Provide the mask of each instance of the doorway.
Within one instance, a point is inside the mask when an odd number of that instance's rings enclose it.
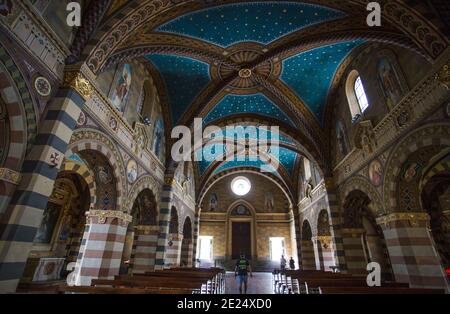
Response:
[[[244,253],[247,259],[251,259],[252,254],[251,247],[251,222],[232,222],[232,259],[238,259],[241,253]]]

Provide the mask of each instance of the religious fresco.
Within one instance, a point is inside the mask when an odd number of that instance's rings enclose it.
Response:
[[[139,194],[134,203],[131,211],[132,215],[136,217],[139,225],[157,225],[157,207],[155,198],[153,194],[149,189],[145,189]]]
[[[383,168],[381,163],[379,160],[375,160],[371,162],[369,166],[369,178],[373,185],[377,187],[381,185],[383,176]]]
[[[49,202],[45,211],[43,217],[41,224],[37,231],[34,241],[36,243],[40,243],[47,244],[51,243],[52,237],[59,217],[61,209],[61,205],[56,204]]]
[[[406,182],[408,183],[413,181],[416,177],[420,171],[421,167],[421,165],[415,162],[410,163],[406,164],[402,173],[402,179]]]
[[[382,58],[378,63],[377,69],[378,73],[378,79],[380,87],[386,102],[387,106],[390,110],[399,102],[404,94],[404,90],[401,83],[400,78],[395,68],[388,58]]]
[[[156,120],[154,131],[153,134],[153,141],[152,150],[158,158],[162,159],[162,154],[161,156],[162,150],[163,139],[164,133],[164,123],[161,117]]]
[[[252,216],[251,212],[245,205],[241,204],[232,209],[231,216]]]
[[[9,15],[12,11],[13,7],[13,3],[12,0],[0,0],[0,16],[4,16],[5,17]]]
[[[80,157],[88,164],[90,169],[94,169],[96,184],[97,202],[95,209],[106,210],[115,210],[116,206],[117,195],[116,184],[116,180],[114,177],[114,172],[111,166],[108,161],[104,156],[100,154],[95,151],[89,150],[79,152]]]
[[[342,155],[345,156],[348,154],[349,150],[348,144],[344,127],[341,121],[337,121],[336,124],[336,136],[339,150]]]
[[[267,192],[265,195],[265,207],[266,211],[271,212],[274,210],[274,197],[272,193],[271,192]]]
[[[127,178],[129,183],[133,183],[136,181],[138,173],[138,169],[136,161],[132,159],[130,159],[127,165],[126,172],[127,170]]]
[[[218,198],[216,193],[212,193],[210,197],[209,205],[209,209],[210,211],[214,211],[217,208],[218,204]]]
[[[112,86],[111,92],[110,99],[114,107],[121,112],[123,112],[127,103],[129,95],[132,82],[132,70],[130,64],[125,64],[120,66],[117,72],[117,77],[115,81]]]

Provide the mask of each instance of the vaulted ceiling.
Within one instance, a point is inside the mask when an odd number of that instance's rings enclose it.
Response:
[[[169,117],[167,123],[191,126],[195,117],[203,117],[205,125],[218,125],[223,128],[229,124],[254,125],[279,125],[281,147],[279,157],[281,166],[275,175],[288,185],[296,185],[291,179],[296,170],[300,154],[310,157],[323,164],[326,156],[323,146],[327,139],[327,126],[330,98],[335,87],[338,70],[358,47],[374,42],[390,43],[411,49],[432,60],[442,53],[449,41],[421,16],[421,6],[415,11],[401,1],[381,0],[384,10],[383,27],[369,28],[366,23],[366,0],[242,1],[230,0],[146,1],[114,1],[105,12],[106,23],[101,26],[102,36],[89,54],[87,65],[95,72],[116,63],[139,57],[145,57],[159,75]],[[204,181],[230,169],[259,167],[263,161],[244,160],[233,162],[198,161],[197,172]],[[427,39],[421,38],[411,25],[419,25],[427,30]],[[95,3],[100,8],[110,1],[102,0]],[[224,154],[223,148],[216,146],[216,150]],[[396,21],[405,15],[402,23]]]

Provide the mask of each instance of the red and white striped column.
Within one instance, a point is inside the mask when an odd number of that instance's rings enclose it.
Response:
[[[341,230],[342,238],[346,264],[348,273],[353,274],[363,275],[367,275],[367,260],[365,255],[364,250],[362,239],[363,234],[365,231],[364,229],[354,228],[345,228]]]
[[[431,236],[429,229],[429,223],[430,219],[428,213],[393,213],[377,219],[377,223],[381,225],[384,235],[391,262],[392,269],[397,282],[402,282],[409,283],[410,287],[427,288],[440,288],[450,292],[449,285]]]
[[[133,274],[142,274],[142,273],[154,271],[156,258],[156,250],[158,242],[159,226],[140,225],[135,227],[135,231],[133,247],[131,257],[130,266]]]
[[[76,276],[75,285],[82,286],[90,285],[92,279],[114,279],[114,276],[119,274],[120,270],[121,261],[128,224],[132,221],[132,216],[119,211],[92,210],[86,213],[87,219],[86,226],[75,270]]]

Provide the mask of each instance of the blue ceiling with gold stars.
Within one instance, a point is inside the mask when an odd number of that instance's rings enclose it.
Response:
[[[195,98],[210,81],[209,69],[209,65],[203,62],[187,57],[172,55],[162,55],[156,54],[154,55],[148,55],[147,59],[151,61],[156,67],[160,73],[166,85],[172,112],[172,121],[175,124],[186,110]]]
[[[188,36],[206,41],[222,47],[226,47],[241,42],[253,41],[263,44],[267,44],[283,36],[311,25],[322,22],[333,20],[345,16],[342,12],[320,6],[286,1],[269,1],[267,2],[258,2],[234,4],[230,4],[198,11],[184,15],[157,28],[156,31],[168,32]]]
[[[239,113],[254,113],[269,117],[274,118],[289,124],[294,125],[290,118],[276,105],[263,94],[259,93],[260,94],[248,95],[227,95],[220,101],[214,107],[207,115],[203,121],[206,123],[228,116]]]
[[[295,91],[299,98],[307,105],[318,120],[322,123],[324,114],[324,107],[326,103],[329,89],[332,81],[338,68],[342,61],[354,48],[362,43],[362,41],[351,41],[327,46],[304,52],[283,61],[283,71],[280,78]]]

